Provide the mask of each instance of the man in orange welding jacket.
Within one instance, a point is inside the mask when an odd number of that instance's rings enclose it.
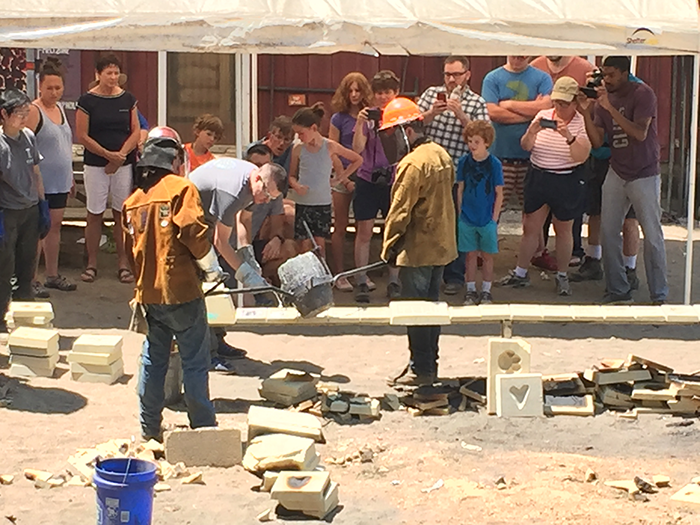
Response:
[[[133,241],[132,255],[136,279],[135,296],[137,307],[143,309],[148,327],[142,354],[139,386],[140,420],[143,439],[162,440],[162,415],[165,393],[165,381],[173,338],[177,342],[182,363],[185,398],[190,426],[194,428],[216,426],[215,410],[210,399],[208,379],[211,343],[200,277],[202,272],[206,281],[216,281],[224,277],[215,252],[207,236],[207,228],[198,190],[191,181],[180,175],[185,160],[184,151],[179,135],[172,128],[160,127],[151,131],[144,145],[143,154],[137,166],[136,190],[124,203],[122,216],[123,226]]]

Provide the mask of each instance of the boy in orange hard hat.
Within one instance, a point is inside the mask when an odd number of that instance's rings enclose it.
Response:
[[[402,289],[402,299],[438,301],[443,268],[457,257],[455,230],[455,214],[452,197],[452,189],[455,179],[454,164],[446,150],[425,136],[422,113],[415,103],[405,98],[396,98],[384,108],[380,136],[387,158],[396,168],[396,176],[392,191],[390,208],[385,223],[382,259],[398,266]],[[437,379],[438,344],[440,333],[440,326],[407,326],[410,356],[410,362],[398,373],[388,379],[390,386],[403,385],[417,386],[431,384]]]

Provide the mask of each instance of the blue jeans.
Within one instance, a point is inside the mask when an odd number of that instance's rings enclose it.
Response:
[[[164,388],[173,338],[177,341],[182,362],[185,397],[189,421],[192,428],[216,426],[215,411],[209,395],[208,373],[210,365],[210,332],[207,321],[204,299],[197,299],[187,303],[176,305],[167,305],[153,304],[145,305],[148,331],[143,347],[139,388],[140,408],[140,421],[143,436],[160,436],[164,401]]]
[[[407,330],[409,345],[411,370],[417,375],[428,375],[437,373],[438,345],[441,328],[437,326],[408,326]],[[440,285],[442,278],[443,266],[428,266],[426,267],[400,267],[399,274],[402,286],[402,299],[409,300],[420,300],[437,301],[439,297]]]
[[[466,259],[466,253],[458,252],[458,257],[453,261],[444,267],[444,282],[457,284],[461,286],[465,285]],[[457,220],[456,223],[458,227],[461,211],[461,203],[457,203],[457,185],[455,184],[452,189],[454,206]],[[458,233],[456,230],[455,235],[458,239]]]

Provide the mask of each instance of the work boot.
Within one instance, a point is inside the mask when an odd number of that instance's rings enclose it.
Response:
[[[430,386],[436,381],[437,375],[435,372],[427,374],[417,374],[411,369],[410,365],[408,365],[397,375],[388,377],[387,382],[388,386]]]
[[[598,281],[603,279],[603,268],[600,259],[596,259],[588,256],[586,256],[583,262],[577,271],[571,273],[569,277],[570,281],[575,282],[580,282],[593,280]]]
[[[241,359],[246,357],[247,351],[232,346],[226,343],[222,338],[218,343],[217,350],[217,354],[222,357],[229,359]]]
[[[625,267],[625,271],[630,288],[633,292],[639,289],[640,282],[635,268]]]
[[[457,295],[461,290],[463,286],[463,284],[458,282],[448,282],[447,284],[446,282],[444,289],[444,293],[447,295]]]
[[[631,291],[623,294],[614,294],[609,292],[604,295],[602,300],[602,304],[609,305],[620,305],[631,304],[633,301]]]

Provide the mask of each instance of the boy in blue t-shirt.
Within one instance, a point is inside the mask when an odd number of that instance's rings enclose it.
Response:
[[[503,171],[501,162],[487,150],[495,138],[494,128],[488,121],[477,120],[469,122],[464,131],[464,138],[468,145],[470,152],[460,158],[457,169],[458,200],[461,204],[458,226],[458,251],[467,253],[466,274],[467,290],[464,304],[488,304],[492,302],[491,287],[493,276],[493,254],[498,253],[497,223],[503,202]],[[482,259],[482,291],[479,295],[476,290],[477,263],[480,252]]]

